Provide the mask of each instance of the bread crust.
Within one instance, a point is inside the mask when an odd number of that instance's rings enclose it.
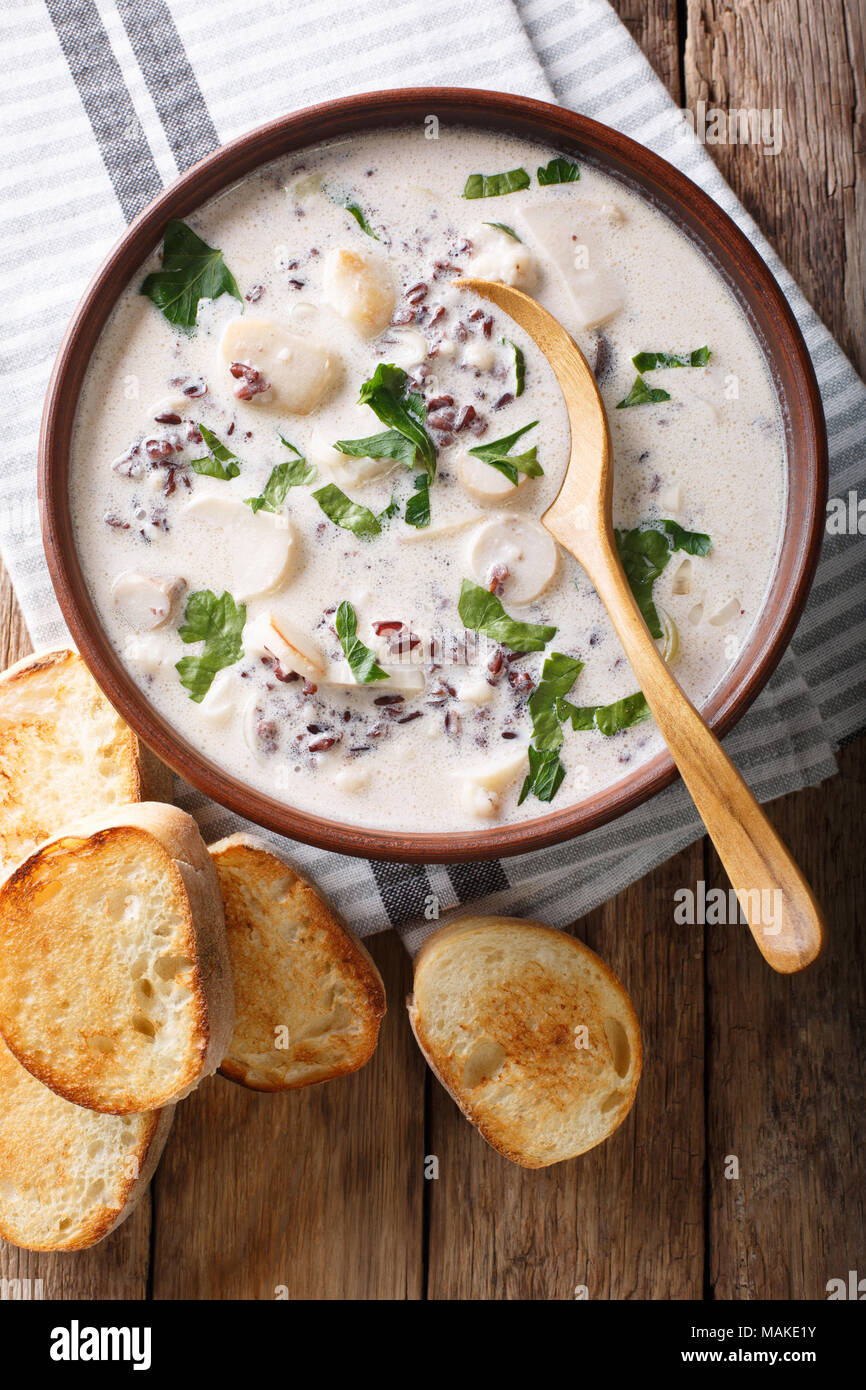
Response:
[[[209,851],[220,873],[238,1000],[238,1028],[219,1069],[222,1075],[250,1089],[269,1092],[299,1089],[352,1073],[366,1064],[376,1049],[381,1021],[386,1011],[385,991],[381,975],[367,949],[318,890],[298,873],[288,857],[265,840],[247,833],[237,833],[211,845]],[[252,996],[259,1011],[269,989],[274,991],[272,1006],[278,1018],[281,1001],[276,993],[277,961],[272,972],[260,952],[268,946],[266,931],[256,922],[257,946],[250,956],[244,950],[244,933],[253,926],[250,902],[236,889],[238,877],[250,885],[286,887],[292,901],[285,915],[293,913],[308,923],[315,940],[308,953],[328,960],[353,987],[356,1000],[363,999],[363,1016],[349,1049],[336,1047],[333,1063],[324,1063],[318,1049],[309,1057],[309,1074],[295,1080],[275,1075],[275,1067],[266,1075],[244,1051],[242,1033],[253,1031]],[[267,978],[262,985],[248,973],[251,958]]]
[[[639,1024],[630,997],[610,967],[581,941],[557,929],[530,919],[469,914],[451,921],[425,940],[416,956],[414,976],[415,990],[406,1000],[410,1026],[427,1063],[466,1117],[478,1130],[489,1145],[512,1162],[529,1169],[538,1169],[580,1154],[608,1138],[624,1120],[631,1109],[642,1069],[643,1052]],[[430,969],[450,944],[461,938],[470,939],[473,933],[487,934],[492,927],[527,929],[550,938],[560,949],[565,942],[598,972],[617,1001],[619,1022],[625,1027],[630,1051],[630,1062],[621,1100],[604,1134],[570,1153],[552,1158],[542,1157],[521,1146],[504,1125],[485,1112],[483,1101],[469,1095],[457,1076],[453,1058],[441,1052],[429,1032],[416,995],[425,971]],[[545,1060],[542,1056],[536,1068],[539,1086],[544,1084]],[[523,1029],[523,1038],[529,1037],[532,1048],[531,1030]]]
[[[88,1040],[99,1033],[99,1018],[88,1016],[88,1028],[74,1037],[68,1028],[58,1035],[68,1043],[65,1057],[45,1048],[44,1037],[51,1037],[51,1008],[59,1003],[48,990],[40,1005],[45,1017],[41,1030],[22,1018],[16,995],[18,980],[0,970],[0,1031],[13,1055],[38,1080],[69,1102],[111,1114],[140,1113],[178,1101],[218,1068],[234,1027],[233,984],[218,877],[193,819],[180,809],[160,803],[136,803],[88,816],[43,845],[10,875],[0,889],[0,950],[5,949],[10,961],[20,961],[32,949],[41,951],[45,969],[50,973],[52,949],[43,932],[31,940],[31,906],[50,890],[57,873],[51,861],[55,855],[60,863],[90,857],[97,861],[105,850],[155,855],[160,859],[159,879],[174,903],[186,966],[184,983],[191,993],[191,1019],[184,1057],[160,1086],[131,1075],[124,1090],[103,1081]],[[41,1044],[37,1051],[27,1040],[35,1035]],[[118,987],[113,977],[109,989]]]

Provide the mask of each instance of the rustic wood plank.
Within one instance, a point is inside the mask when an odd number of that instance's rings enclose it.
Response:
[[[613,7],[676,102],[682,102],[681,59],[684,36],[680,33],[678,0],[612,0]]]
[[[259,1095],[218,1077],[208,1080],[179,1108],[174,1135],[154,1183],[155,1225],[152,1288],[154,1298],[273,1299],[278,1286],[286,1287],[290,1299],[417,1299],[421,1296],[424,1090],[424,1066],[409,1034],[403,1001],[409,987],[409,961],[396,935],[376,935],[368,944],[384,977],[389,1005],[378,1049],[367,1068],[350,1077],[282,1096]]]
[[[606,1144],[576,1160],[534,1173],[520,1169],[489,1149],[437,1082],[433,1082],[428,1150],[439,1158],[439,1180],[430,1183],[428,1297],[438,1299],[574,1299],[576,1286],[585,1285],[590,1299],[660,1298],[690,1299],[702,1297],[704,1260],[703,1215],[703,961],[700,929],[673,926],[673,892],[702,875],[703,849],[696,844],[594,912],[573,930],[616,971],[632,995],[640,1020],[645,1051],[644,1069],[632,1114]]]
[[[866,865],[862,853],[862,828],[866,814],[866,741],[860,740],[841,754],[842,775],[831,784],[782,799],[771,808],[775,825],[799,854],[828,915],[828,943],[823,957],[805,973],[788,979],[768,973],[744,927],[708,927],[709,1034],[708,1157],[712,1297],[723,1299],[824,1299],[829,1278],[847,1279],[849,1269],[862,1267],[866,1238],[866,1191],[861,1176],[866,1142],[866,948],[861,919],[866,886]],[[739,1178],[725,1178],[725,1161],[730,1154],[739,1160]],[[707,885],[727,884],[715,859]]]
[[[426,1185],[430,1211],[430,1297],[571,1297],[582,1282],[592,1297],[700,1297],[702,1068],[699,934],[671,926],[673,890],[703,877],[699,847],[678,857],[578,925],[578,933],[613,965],[635,995],[648,1054],[634,1112],[611,1142],[584,1158],[544,1173],[524,1173],[489,1151],[435,1081],[430,1086],[428,1137],[421,1130],[422,1065],[404,1023],[407,963],[395,938],[373,940],[373,951],[386,974],[390,1010],[377,1057],[360,1076],[291,1097],[256,1097],[216,1078],[182,1107],[157,1183],[155,1297],[270,1297],[279,1282],[295,1297],[421,1297],[420,1167],[425,1148],[440,1155],[440,1180]],[[826,1278],[845,1274],[863,1245],[863,1198],[853,1179],[863,1136],[853,1120],[863,1045],[862,949],[854,929],[862,897],[863,745],[844,754],[845,780],[778,803],[772,814],[832,910],[829,954],[800,980],[782,981],[766,972],[744,930],[710,929],[708,975],[711,1290],[715,1297],[823,1297]],[[807,8],[798,0],[775,0],[774,5],[688,0],[689,40],[685,61],[688,100],[785,111],[783,151],[773,159],[750,147],[714,146],[711,152],[837,337],[863,369],[866,319],[863,219],[863,18],[859,7],[832,0]],[[46,1297],[135,1297],[144,1294],[149,1230],[148,1203],[114,1237],[82,1255],[34,1256],[5,1247],[0,1253],[0,1276],[43,1278]],[[681,100],[675,0],[616,0],[616,6],[676,100]],[[29,645],[3,576],[0,603],[4,666]],[[742,1159],[739,1183],[722,1179],[718,1160],[734,1150]]]
[[[782,799],[772,807],[773,819],[807,872],[828,914],[829,943],[824,957],[803,976],[785,980],[767,973],[743,928],[708,928],[708,1147],[710,1286],[714,1298],[824,1299],[827,1279],[848,1276],[866,1235],[862,1174],[864,1139],[862,1059],[866,1035],[862,936],[857,927],[864,888],[862,841],[866,747],[862,741],[842,752],[842,777],[822,787]],[[866,217],[863,120],[866,91],[862,8],[834,0],[807,7],[793,0],[731,6],[720,0],[689,0],[690,27],[685,62],[688,99],[729,108],[781,109],[783,142],[779,155],[768,157],[753,146],[718,145],[711,152],[820,314],[860,369],[866,365],[866,269],[863,234]],[[740,1178],[725,1178],[725,1155],[738,1158]],[[708,885],[727,886],[714,855]]]
[[[6,569],[0,560],[0,670],[4,670],[25,655],[32,649],[28,634]]]
[[[687,98],[692,110],[700,99],[724,108],[782,110],[782,148],[777,156],[763,154],[759,145],[721,144],[707,147],[734,189],[765,232],[807,297],[862,373],[866,367],[866,177],[866,66],[863,6],[836,0],[804,5],[803,0],[774,0],[773,4],[719,0],[688,0],[689,23],[685,59]]]

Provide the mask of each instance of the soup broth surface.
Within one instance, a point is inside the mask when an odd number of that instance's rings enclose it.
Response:
[[[614,518],[632,585],[681,686],[700,707],[733,663],[759,614],[777,552],[784,497],[784,437],[768,370],[751,328],[719,274],[663,215],[616,181],[586,165],[568,182],[539,182],[557,151],[494,133],[442,127],[436,140],[409,129],[338,140],[270,164],[195,213],[187,224],[227,266],[239,293],[200,299],[194,328],[172,323],[140,286],[163,263],[160,247],[120,297],[88,370],[75,425],[70,481],[76,539],[87,583],[113,645],[154,706],[198,751],[245,782],[300,809],[360,825],[407,831],[457,831],[525,820],[574,803],[624,777],[662,747],[604,609],[582,570],[537,523],[560,489],[570,444],[565,406],[551,370],[531,339],[491,304],[453,285],[461,273],[516,284],[536,297],[570,330],[595,372],[610,418],[615,467]],[[688,365],[640,362],[636,354],[671,354]],[[527,624],[541,647],[527,651]],[[570,176],[565,160],[550,175]]]

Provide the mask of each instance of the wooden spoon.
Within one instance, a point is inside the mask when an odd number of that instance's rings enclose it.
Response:
[[[669,671],[656,646],[632,594],[617,553],[612,526],[612,457],[606,412],[592,372],[570,335],[545,309],[523,292],[496,282],[466,278],[453,282],[495,303],[528,332],[550,362],[564,396],[571,429],[571,455],[560,492],[540,521],[584,568],[606,608],[658,726],[723,863],[760,952],[775,970],[788,974],[807,967],[820,953],[823,937],[823,917],[810,887],[734,765]]]

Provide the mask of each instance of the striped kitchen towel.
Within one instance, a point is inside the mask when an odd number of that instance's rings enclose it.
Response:
[[[217,145],[280,113],[348,93],[400,85],[455,84],[512,91],[562,103],[621,129],[677,165],[721,203],[765,257],[793,306],[813,356],[829,422],[833,497],[865,496],[863,439],[866,434],[866,390],[726,184],[605,0],[439,0],[433,26],[429,0],[262,0],[253,6],[213,0],[5,0],[0,17],[5,198],[0,218],[5,409],[0,455],[0,545],[35,645],[62,640],[66,634],[46,570],[36,516],[35,453],[42,397],[64,326],[95,267],[125,226],[165,184]],[[435,899],[443,914],[470,903],[477,909],[528,912],[560,926],[576,918],[697,838],[702,828],[680,783],[644,807],[569,844],[497,863],[428,867],[370,864],[292,844],[292,854],[363,935],[394,924],[412,950],[430,929],[424,912]],[[866,554],[855,533],[828,535],[816,583],[793,645],[766,690],[726,744],[762,800],[818,782],[835,771],[833,748],[866,725],[863,690],[866,661]],[[180,784],[177,801],[195,814],[208,840],[240,827],[241,821]]]

